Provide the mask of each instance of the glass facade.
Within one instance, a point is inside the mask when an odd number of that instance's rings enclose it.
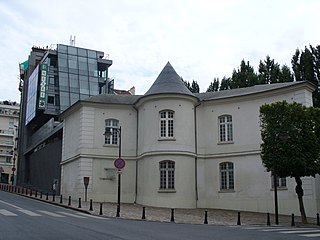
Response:
[[[37,110],[42,110],[45,114],[54,115],[58,115],[78,101],[92,96],[112,92],[107,88],[113,85],[108,85],[108,67],[112,65],[112,61],[103,58],[103,52],[75,47],[66,45],[58,44],[56,50],[48,52],[42,60],[41,63],[46,63],[48,66],[48,84],[46,87],[46,91],[47,95],[45,107],[42,109],[37,109],[37,105],[39,100],[40,89],[39,80],[39,66],[35,69],[29,78],[26,120],[26,126],[37,114]]]

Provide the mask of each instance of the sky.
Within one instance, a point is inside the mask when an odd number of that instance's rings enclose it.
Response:
[[[138,94],[144,94],[150,87],[168,61],[183,79],[190,82],[197,81],[200,87],[200,92],[205,92],[213,78],[230,77],[234,69],[238,68],[242,59],[249,62],[257,71],[260,60],[265,60],[268,55],[281,65],[291,66],[291,59],[296,49],[302,50],[309,45],[316,46],[320,44],[320,32],[318,28],[320,0],[162,0],[57,0],[53,1],[43,0],[0,0],[0,100],[8,100],[20,102],[19,81],[19,64],[28,59],[32,46],[46,47],[52,44],[70,44],[70,35],[75,36],[75,46],[102,51],[114,62],[109,69],[109,77],[115,79],[115,89],[129,90],[134,85]]]

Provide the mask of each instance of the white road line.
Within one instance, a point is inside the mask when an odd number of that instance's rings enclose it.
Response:
[[[66,217],[62,215],[61,215],[51,212],[42,210],[38,210],[38,212],[43,213],[43,214],[55,217]]]
[[[42,216],[40,214],[27,210],[23,209],[18,209],[19,211],[30,216]]]
[[[82,219],[86,218],[86,217],[74,214],[73,214],[66,212],[56,212],[63,215],[74,217],[77,218],[82,218]]]
[[[4,215],[5,216],[17,216],[17,214],[11,212],[4,209],[0,209],[0,214]]]
[[[77,214],[91,218],[100,219],[104,219],[104,220],[109,218],[101,217],[97,216],[83,213],[77,213]]]
[[[12,204],[8,203],[4,201],[0,200],[0,203],[2,203],[15,208],[18,209],[22,209],[22,208]]]
[[[285,231],[278,232],[281,233],[290,234],[305,233],[313,233],[320,232],[319,228],[318,230],[314,229],[309,229],[311,230],[299,230]]]
[[[309,237],[320,237],[320,234],[302,234],[304,235],[300,235],[298,236]]]
[[[271,231],[269,232],[276,231],[274,232],[279,231],[288,231],[293,229],[291,228],[272,228],[270,229],[263,229],[259,231],[263,231],[268,232]]]

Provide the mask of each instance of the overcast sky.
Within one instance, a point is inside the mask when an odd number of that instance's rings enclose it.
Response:
[[[302,49],[310,44],[315,47],[320,44],[319,18],[320,0],[179,0],[62,0],[49,1],[45,0],[0,0],[0,83],[1,91],[0,100],[20,101],[20,94],[18,90],[18,64],[27,59],[33,45],[44,47],[54,44],[69,44],[71,34],[76,36],[76,46],[105,52],[114,63],[109,69],[109,77],[115,78],[115,89],[128,89],[135,85],[137,94],[145,94],[165,65],[169,61],[183,79],[189,81],[195,80],[199,83],[201,92],[205,91],[214,77],[231,77],[233,69],[239,67],[242,59],[249,61],[256,71],[260,60],[264,60],[268,55],[281,65],[285,64],[291,67],[291,58],[297,48]]]

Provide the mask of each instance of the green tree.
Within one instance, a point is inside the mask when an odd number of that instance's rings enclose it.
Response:
[[[313,94],[313,102],[314,106],[319,107],[320,107],[320,46],[319,44],[316,48],[310,45],[310,51],[307,47],[302,51],[301,52],[298,48],[292,58],[291,63],[292,63],[292,67],[296,81],[309,81],[314,84],[318,87],[314,93]]]
[[[234,68],[232,76],[231,88],[241,88],[251,86],[258,84],[258,79],[257,75],[254,70],[254,68],[250,65],[249,61],[247,62],[246,63],[244,59],[241,62],[240,66],[236,71]]]
[[[232,89],[232,82],[231,78],[223,77],[221,81],[221,82],[220,86],[219,91],[223,90],[227,90]]]
[[[191,92],[195,93],[199,93],[200,92],[200,88],[198,84],[195,80],[193,80],[191,86],[191,90],[192,88]]]
[[[277,62],[276,64],[273,58],[272,60],[267,54],[266,59],[266,60],[260,62],[258,70],[259,74],[258,76],[260,85],[261,84],[267,84],[276,83],[280,82],[280,77],[281,73],[280,66]]]
[[[220,83],[219,78],[214,78],[213,82],[211,82],[206,92],[214,92],[219,90],[219,87]]]
[[[288,103],[284,101],[266,105],[260,106],[261,134],[263,143],[261,145],[261,155],[262,161],[267,170],[280,177],[291,177],[295,179],[296,183],[296,192],[298,197],[299,205],[303,223],[307,222],[306,216],[303,203],[303,191],[301,177],[310,176],[314,176],[320,173],[320,108],[307,107],[297,103]],[[286,133],[288,139],[283,139],[281,136],[282,133]]]
[[[279,77],[279,82],[283,83],[284,82],[292,82],[294,81],[294,77],[289,67],[285,65],[284,64],[281,68],[281,69]]]

